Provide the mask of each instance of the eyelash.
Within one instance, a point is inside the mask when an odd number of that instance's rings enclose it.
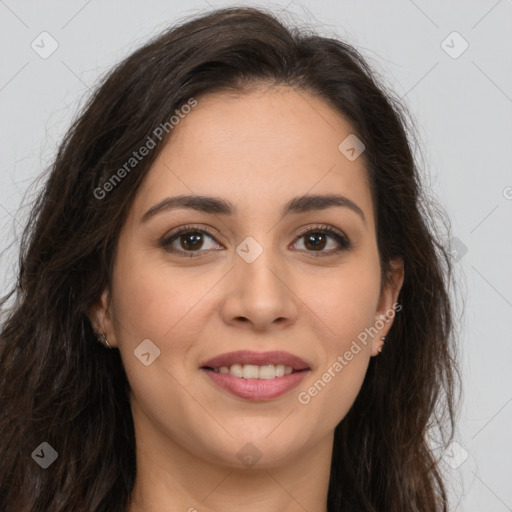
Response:
[[[339,244],[339,248],[325,252],[307,251],[312,257],[317,258],[332,256],[339,253],[350,249],[352,245],[348,238],[341,232],[326,225],[318,225],[320,226],[311,227],[298,233],[293,242],[294,244],[306,235],[313,233],[327,234]],[[206,252],[201,250],[193,251],[180,250],[169,248],[173,241],[181,235],[187,234],[200,233],[206,234],[218,243],[214,234],[208,228],[199,228],[192,225],[188,225],[169,233],[160,241],[160,245],[167,251],[173,253],[186,255],[191,258],[202,257],[193,254],[196,252]]]

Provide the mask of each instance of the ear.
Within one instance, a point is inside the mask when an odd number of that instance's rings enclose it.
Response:
[[[375,316],[374,328],[377,332],[373,339],[372,346],[372,356],[378,355],[384,344],[382,337],[386,337],[394,321],[395,312],[401,310],[401,305],[396,305],[398,296],[403,284],[404,278],[404,264],[403,259],[399,258],[391,261],[391,268],[386,285],[381,293]]]
[[[88,316],[94,330],[98,335],[105,334],[111,347],[117,347],[117,343],[110,309],[110,294],[107,288],[102,293],[101,297],[91,305],[88,311]]]

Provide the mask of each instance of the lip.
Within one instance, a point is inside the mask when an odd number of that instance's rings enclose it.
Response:
[[[251,364],[260,366],[272,364],[274,365],[281,364],[291,367],[294,371],[310,370],[308,363],[299,357],[287,352],[281,351],[258,352],[246,350],[243,350],[222,354],[206,361],[199,366],[202,368],[210,368],[214,369],[223,366],[230,366],[234,364]]]
[[[294,389],[310,372],[309,364],[299,357],[287,352],[280,351],[264,352],[257,352],[244,350],[222,354],[206,361],[200,366],[200,371],[208,376],[218,386],[236,396],[241,398],[258,401],[268,400],[277,398]],[[212,370],[223,366],[230,366],[234,364],[251,364],[261,366],[271,364],[275,365],[280,364],[291,367],[293,372],[284,376],[271,379],[246,379],[228,374],[217,373]]]
[[[201,368],[201,372],[205,373],[215,384],[234,395],[241,398],[260,401],[274,399],[288,392],[298,386],[304,377],[311,372],[308,370],[298,371],[284,376],[268,380],[260,379],[246,379],[232,376],[231,374],[226,374],[216,373],[211,370]]]

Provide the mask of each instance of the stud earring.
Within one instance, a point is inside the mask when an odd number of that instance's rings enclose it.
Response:
[[[385,337],[382,337],[381,339],[383,342],[378,349],[379,354],[380,353],[382,352],[385,340]]]
[[[106,347],[108,348],[112,348],[109,343],[105,333],[103,333],[99,336],[98,341],[101,343]]]

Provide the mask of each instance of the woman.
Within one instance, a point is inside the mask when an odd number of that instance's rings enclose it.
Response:
[[[349,44],[287,28],[272,15],[250,7],[217,10],[170,29],[125,59],[103,81],[64,140],[24,234],[17,285],[2,302],[0,417],[0,509],[5,512],[213,510],[318,511],[447,511],[447,498],[440,468],[428,441],[432,429],[454,428],[455,375],[449,257],[434,232],[407,136],[404,109],[377,83],[364,59]]]

